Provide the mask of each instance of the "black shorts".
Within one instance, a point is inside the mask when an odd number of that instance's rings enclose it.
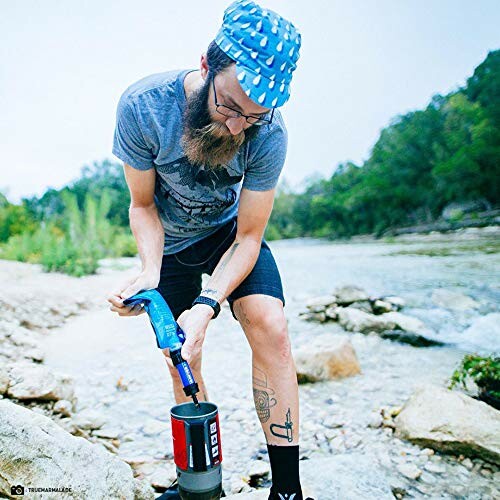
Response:
[[[211,275],[222,256],[235,240],[237,225],[237,220],[234,218],[211,235],[177,253],[163,256],[160,278],[158,289],[167,302],[173,314],[176,319],[185,310],[190,308],[193,301],[200,294],[202,287],[202,273]],[[254,268],[245,279],[227,298],[234,317],[233,302],[242,297],[254,294],[263,294],[278,298],[285,303],[280,275],[276,263],[269,247],[266,242],[262,240],[260,252]]]

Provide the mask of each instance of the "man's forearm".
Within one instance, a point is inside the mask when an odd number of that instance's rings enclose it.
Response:
[[[142,264],[142,271],[156,275],[159,277],[163,255],[164,245],[164,230],[155,205],[145,207],[135,207],[131,206],[129,210],[130,226],[136,241]]]
[[[261,246],[261,242],[249,237],[237,237],[233,243],[221,258],[207,284],[200,294],[214,299],[221,303],[251,272],[257,260]]]

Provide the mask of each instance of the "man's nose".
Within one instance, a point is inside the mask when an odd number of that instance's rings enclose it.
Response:
[[[246,121],[244,117],[240,117],[236,118],[237,117],[233,118],[228,118],[226,121],[226,125],[232,135],[237,135],[243,131]]]

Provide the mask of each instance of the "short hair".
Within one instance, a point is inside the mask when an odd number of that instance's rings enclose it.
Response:
[[[212,78],[224,70],[232,64],[236,62],[231,58],[223,51],[219,47],[213,40],[209,46],[206,53],[208,68],[209,66],[209,73]]]

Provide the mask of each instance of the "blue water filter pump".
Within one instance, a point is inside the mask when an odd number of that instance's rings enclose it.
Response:
[[[184,332],[177,323],[168,305],[161,294],[155,289],[142,291],[123,301],[124,305],[133,305],[142,304],[147,313],[156,337],[157,346],[162,349],[169,349],[171,359],[179,374],[182,382],[184,392],[188,397],[192,397],[193,401],[198,408],[200,406],[196,395],[199,391],[199,387],[194,378],[188,363],[181,357],[181,349],[186,337]]]

